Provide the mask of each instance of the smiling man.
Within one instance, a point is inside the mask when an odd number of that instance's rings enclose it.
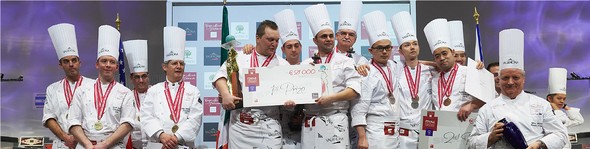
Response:
[[[99,73],[98,78],[94,85],[85,87],[76,92],[69,113],[69,121],[70,125],[69,130],[74,136],[79,143],[77,148],[125,148],[125,143],[128,140],[122,140],[133,128],[136,111],[133,102],[133,96],[130,90],[123,85],[115,81],[115,75],[118,69],[118,63],[120,38],[120,34],[113,26],[103,25],[99,27],[98,52],[97,61],[95,66]]]
[[[523,91],[525,84],[524,57],[524,33],[518,29],[508,29],[500,32],[499,37],[500,57],[500,74],[501,96],[484,105],[480,110],[473,130],[468,141],[470,148],[508,148],[512,146],[503,138],[503,132],[508,131],[509,135],[512,129],[504,129],[504,124],[498,121],[505,118],[509,122],[513,122],[515,126],[519,128],[525,140],[517,140],[526,142],[528,149],[551,148],[562,148],[566,145],[567,137],[567,131],[559,119],[554,114],[549,103],[541,98]]]

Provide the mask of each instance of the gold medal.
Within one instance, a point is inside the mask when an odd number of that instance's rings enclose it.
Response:
[[[412,108],[417,109],[419,105],[419,104],[415,99],[414,102],[413,100],[411,104]]]
[[[103,125],[102,125],[101,121],[97,121],[94,125],[95,130],[98,130],[96,131],[103,129]]]
[[[444,101],[444,105],[447,106],[449,106],[451,103],[451,99],[447,97]]]
[[[178,125],[175,124],[172,128],[172,132],[175,133],[177,133],[175,132],[179,129]]]

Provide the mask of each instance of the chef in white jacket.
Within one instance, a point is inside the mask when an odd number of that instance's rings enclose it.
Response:
[[[374,149],[398,148],[399,143],[398,139],[399,135],[398,131],[399,115],[399,106],[394,97],[394,91],[397,87],[397,82],[399,75],[397,72],[402,68],[402,65],[395,61],[389,60],[393,50],[392,43],[387,33],[388,29],[385,14],[380,11],[374,11],[362,16],[369,36],[369,42],[371,46],[368,50],[374,56],[370,61],[370,71],[368,76],[362,79],[361,96],[359,101],[355,102],[351,111],[352,121],[351,123],[355,128],[359,136],[357,145],[358,149],[365,149],[369,148]]]
[[[213,80],[215,80],[213,84],[216,89],[219,93],[222,99],[222,107],[226,110],[231,110],[231,116],[229,124],[229,136],[228,145],[230,149],[243,148],[268,148],[277,149],[282,148],[282,135],[280,123],[279,106],[271,106],[247,108],[240,108],[236,109],[235,101],[241,100],[241,98],[231,95],[227,86],[227,64],[225,61],[218,71]],[[283,66],[289,65],[289,63],[279,56],[275,55],[278,42],[280,38],[277,24],[269,20],[263,20],[257,29],[256,36],[256,47],[251,55],[237,54],[236,61],[240,70],[240,74],[248,74],[242,71],[246,68]],[[244,75],[239,75],[240,83],[246,83]]]
[[[485,102],[473,97],[465,92],[466,77],[468,68],[464,66],[460,65],[455,62],[455,50],[451,48],[457,48],[451,44],[451,32],[457,32],[462,34],[462,28],[450,28],[446,19],[438,18],[428,23],[424,28],[424,32],[429,43],[431,51],[434,56],[435,62],[442,71],[437,74],[435,74],[432,83],[433,98],[439,102],[435,106],[436,108],[443,111],[451,111],[458,112],[457,116],[459,120],[464,121],[469,115],[473,111],[480,108]]]
[[[362,0],[342,0],[340,6],[340,13],[338,25],[338,29],[336,33],[336,38],[337,42],[335,48],[335,53],[343,55],[351,58],[354,60],[355,66],[365,65],[368,66],[368,60],[359,53],[352,51],[353,47],[356,42],[357,38],[360,34],[357,34],[357,32],[359,21],[359,16],[362,10]]]
[[[113,26],[103,25],[99,27],[98,52],[96,66],[99,73],[98,78],[94,84],[90,86],[85,86],[75,93],[69,112],[69,132],[74,135],[79,144],[76,148],[124,148],[127,141],[123,139],[133,128],[136,111],[133,102],[133,94],[127,87],[115,81],[114,76],[118,69],[118,64],[120,37],[120,34]]]
[[[574,127],[583,124],[584,120],[579,110],[581,109],[568,106],[565,102],[567,94],[567,70],[564,68],[549,68],[549,83],[547,99],[550,103],[554,113],[559,120],[563,123],[566,128]],[[571,142],[567,141],[565,148],[571,148]]]
[[[186,37],[186,33],[183,29],[172,26],[164,27],[164,60],[162,67],[166,75],[166,80],[150,87],[140,108],[140,121],[142,130],[150,137],[146,148],[195,148],[195,142],[202,122],[203,106],[200,99],[200,92],[198,88],[191,84],[183,81],[184,69],[184,53]]]
[[[472,148],[512,148],[512,146],[502,138],[502,131],[508,131],[502,128],[504,124],[497,122],[505,117],[508,122],[512,122],[520,129],[529,148],[536,149],[540,148],[559,149],[563,148],[567,141],[567,131],[561,122],[553,113],[549,103],[541,98],[523,91],[525,81],[524,60],[524,33],[518,29],[508,29],[499,32],[500,75],[501,95],[497,98],[489,102],[480,109],[474,128],[468,140],[468,145]]]
[[[361,76],[355,71],[353,60],[340,54],[335,54],[334,49],[334,34],[327,10],[326,6],[322,4],[318,4],[309,7],[304,10],[308,22],[314,36],[313,40],[318,48],[317,54],[319,58],[316,62],[320,64],[330,64],[332,71],[332,80],[327,80],[324,85],[333,85],[333,94],[322,96],[316,100],[316,104],[311,104],[305,105],[305,111],[306,117],[303,124],[302,135],[302,148],[336,148],[341,149],[350,148],[349,131],[349,119],[347,115],[350,104],[348,102],[355,99],[359,96],[360,90],[360,80]],[[302,64],[309,64],[314,62],[313,57],[303,61]]]
[[[43,126],[47,127],[58,139],[54,139],[52,149],[76,147],[77,142],[72,134],[68,133],[68,116],[67,112],[71,104],[75,91],[82,86],[91,86],[95,81],[95,80],[82,76],[79,71],[81,65],[81,61],[78,54],[78,50],[74,25],[66,23],[59,23],[48,28],[48,31],[57,54],[59,65],[63,70],[65,74],[64,78],[48,86],[46,90],[46,102],[43,111],[43,118],[42,120]]]
[[[141,131],[140,116],[140,111],[139,111],[143,101],[145,100],[147,90],[150,86],[149,76],[148,69],[148,49],[147,40],[129,40],[123,42],[123,44],[128,62],[130,73],[131,82],[133,83],[134,89],[132,90],[134,102],[136,109],[136,113],[135,126],[130,136],[131,138],[130,140],[132,144],[133,148],[140,149],[147,146],[148,139],[148,135]]]
[[[401,11],[390,18],[399,44],[399,52],[404,58],[404,64],[398,75],[399,82],[394,94],[399,96],[398,100],[400,108],[399,139],[400,140],[399,147],[403,149],[416,149],[418,144],[418,132],[422,117],[420,115],[421,110],[434,110],[434,105],[438,102],[432,96],[431,82],[434,74],[438,74],[434,67],[429,66],[419,62],[418,56],[420,52],[420,48],[418,42],[410,13],[406,11]]]

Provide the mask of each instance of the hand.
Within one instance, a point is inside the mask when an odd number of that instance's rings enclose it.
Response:
[[[163,146],[162,148],[170,149],[175,148],[177,147],[178,141],[175,135],[168,134],[164,133],[161,133],[159,137],[160,139],[160,144],[161,142]]]
[[[570,110],[570,107],[568,106],[566,105],[568,104],[564,105],[564,109],[566,110]]]
[[[235,104],[233,104],[237,101],[239,101],[243,99],[232,95],[227,94],[229,95],[222,95],[222,107],[226,110],[230,110],[235,109]]]
[[[556,106],[558,105],[554,103],[550,103],[553,110],[560,110],[560,107]]]
[[[290,109],[295,109],[293,108],[297,105],[296,104],[295,102],[291,100],[287,100],[286,102],[285,100],[284,106],[285,108]]]
[[[484,63],[478,60],[477,59],[477,64],[476,69],[480,70],[484,68]]]
[[[77,144],[77,142],[74,137],[73,135],[67,135],[63,138],[65,139],[63,140],[65,145],[69,148],[75,148]]]
[[[109,147],[109,145],[105,142],[101,142],[97,143],[94,147],[97,149],[108,149]]]
[[[460,109],[457,115],[458,119],[463,122],[464,121],[467,119],[470,114],[474,109],[473,105],[469,103],[465,104],[464,104]]]
[[[368,142],[366,138],[367,137],[359,137],[358,141],[357,146],[358,149],[368,149]]]
[[[322,96],[319,98],[315,100],[316,104],[320,105],[324,106],[322,105],[327,105],[333,102],[332,99],[333,97],[330,95],[326,95],[328,96]]]
[[[543,144],[541,141],[536,141],[533,143],[528,145],[527,149],[539,149],[543,148],[544,145]]]
[[[493,127],[491,132],[490,133],[488,137],[488,147],[489,147],[493,144],[500,140],[503,135],[503,129],[504,123],[498,122],[496,122]]]
[[[96,147],[94,145],[90,144],[88,145],[84,145],[84,148],[87,149],[93,149]]]
[[[249,54],[254,53],[252,52],[256,49],[255,48],[252,44],[245,44],[243,48],[243,53],[245,54]]]
[[[369,65],[363,64],[365,65],[360,65],[356,67],[356,71],[361,75],[365,77],[367,76],[370,69]]]

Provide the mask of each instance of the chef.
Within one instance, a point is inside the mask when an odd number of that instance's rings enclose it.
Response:
[[[99,27],[98,48],[96,67],[99,73],[98,78],[94,84],[90,86],[85,86],[75,93],[69,112],[69,130],[74,136],[79,143],[76,148],[125,148],[125,143],[127,140],[122,139],[133,129],[136,111],[133,102],[133,96],[131,91],[123,85],[115,81],[114,76],[118,69],[118,64],[120,37],[120,34],[113,26],[103,25]]]
[[[574,127],[582,124],[585,121],[580,113],[580,109],[578,108],[571,107],[565,104],[567,87],[567,70],[564,68],[549,68],[549,88],[547,99],[550,103],[554,113],[559,120],[563,123],[566,128]],[[567,140],[565,148],[571,148],[571,143]]]
[[[463,25],[461,20],[454,20],[452,21],[448,21],[449,25],[450,33],[450,43],[450,48],[454,50],[455,52],[455,59],[456,63],[460,65],[465,66],[467,65],[467,58],[465,53],[465,49],[463,31]]]
[[[150,85],[148,69],[148,49],[147,40],[129,40],[123,42],[123,44],[128,62],[129,68],[131,72],[130,77],[132,81],[134,88],[132,91],[134,99],[133,101],[135,105],[136,109],[136,113],[135,126],[131,134],[131,139],[132,147],[138,149],[142,149],[143,147],[147,147],[148,137],[146,133],[142,133],[141,129],[140,118],[140,111],[141,104],[144,100],[148,89]]]
[[[468,143],[471,148],[511,148],[513,147],[502,138],[503,131],[510,131],[507,129],[503,129],[504,124],[497,121],[504,118],[509,122],[513,122],[519,129],[523,135],[528,147],[533,149],[544,148],[563,148],[567,141],[567,131],[559,119],[552,112],[551,106],[548,102],[541,98],[523,91],[525,81],[524,60],[524,33],[518,29],[506,29],[499,33],[499,41],[500,77],[501,93],[500,97],[490,101],[479,110],[478,116],[475,122],[475,126],[469,138]]]
[[[183,81],[184,70],[185,66],[184,57],[184,53],[186,38],[186,33],[183,29],[172,26],[168,26],[164,28],[164,60],[162,67],[166,75],[166,80],[155,85],[149,88],[146,94],[145,100],[140,107],[140,121],[142,130],[150,137],[147,148],[195,148],[195,142],[202,122],[203,106],[200,99],[200,92],[198,88],[191,84]]]
[[[72,101],[75,92],[82,86],[92,85],[95,81],[95,80],[82,76],[79,71],[80,70],[81,62],[78,52],[75,30],[75,26],[67,23],[60,23],[47,28],[58,57],[58,64],[65,73],[65,77],[62,79],[49,85],[46,90],[46,102],[43,111],[43,117],[42,122],[44,126],[50,129],[53,134],[58,138],[53,141],[53,149],[64,148],[73,148],[78,144],[74,137],[74,136],[68,133],[68,123],[67,119],[69,115],[67,113]]]

